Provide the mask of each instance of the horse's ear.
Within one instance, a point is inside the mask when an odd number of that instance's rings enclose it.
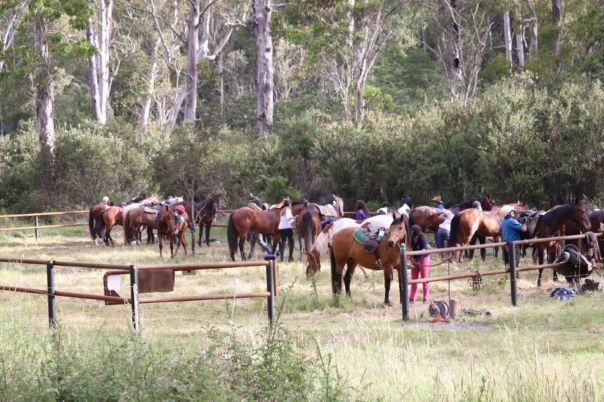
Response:
[[[393,210],[393,219],[395,220],[400,219],[402,215],[398,213],[398,211],[394,209]]]

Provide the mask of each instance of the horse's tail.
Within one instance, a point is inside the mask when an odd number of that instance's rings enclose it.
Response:
[[[131,226],[131,216],[130,212],[132,212],[132,210],[126,213],[123,217],[124,235],[124,240],[126,245],[127,245],[131,242],[133,238],[133,234]]]
[[[89,213],[89,222],[88,220],[89,227],[89,231],[93,241],[94,240],[95,240],[94,220],[94,217],[92,212],[94,208],[90,208]]]
[[[453,217],[453,218],[451,222],[450,230],[449,247],[455,247],[459,240],[458,238],[460,215],[458,214]]]
[[[311,212],[307,211],[303,214],[302,218],[304,227],[304,232],[305,252],[307,253],[309,252],[312,246],[312,217]]]
[[[235,253],[237,249],[237,240],[238,234],[235,227],[233,222],[232,215],[230,215],[228,220],[227,229],[227,238],[229,247],[230,255],[232,260],[235,261]]]

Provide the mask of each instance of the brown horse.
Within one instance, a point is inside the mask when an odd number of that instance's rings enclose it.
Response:
[[[272,236],[273,241],[272,252],[274,253],[280,240],[280,234],[278,228],[280,217],[281,208],[270,209],[265,211],[257,210],[247,207],[242,207],[232,212],[229,218],[227,226],[227,236],[231,259],[235,262],[235,252],[238,244],[242,260],[246,259],[243,249],[246,240],[251,230],[259,234]]]
[[[170,246],[171,257],[174,257],[174,244],[176,237],[176,230],[177,232],[175,214],[171,207],[162,204],[158,213],[156,226],[160,255],[163,259],[163,245],[162,241],[164,237],[168,237]],[[186,254],[186,247],[185,252]]]
[[[102,241],[105,235],[105,225],[103,219],[104,211],[110,207],[107,204],[101,203],[97,204],[90,208],[89,213],[89,229],[92,240],[95,245],[98,245],[97,239]]]
[[[409,225],[419,225],[423,232],[431,232],[436,233],[440,224],[444,222],[445,218],[445,213],[441,210],[433,207],[425,206],[421,206],[412,209],[410,213],[409,220]]]
[[[313,203],[307,203],[302,211],[296,216],[296,227],[300,244],[300,257],[310,251],[318,235],[321,231],[321,221],[322,217],[340,218],[344,216],[344,203],[341,197],[332,194],[333,204],[321,205]],[[304,244],[304,250],[301,248]]]
[[[496,243],[501,234],[501,223],[504,217],[502,212],[502,206],[493,206],[490,211],[484,211],[474,208],[465,209],[458,214],[456,218],[458,221],[455,227],[456,233],[451,235],[451,239],[455,239],[452,245],[457,246],[465,246],[469,244],[474,244],[477,238],[481,244],[485,244],[486,237],[492,237]],[[525,204],[519,202],[514,204],[509,204],[516,210],[526,210],[527,208]],[[481,248],[481,258],[484,262],[486,258],[486,250]],[[457,260],[461,262],[461,253],[458,253]],[[474,254],[470,252],[470,257]],[[495,251],[497,256],[497,248]]]
[[[193,214],[194,218],[194,223],[199,226],[199,236],[197,244],[200,248],[202,246],[204,229],[205,227],[205,242],[207,246],[210,246],[210,231],[220,206],[220,201],[221,193],[210,195],[204,202],[195,202],[191,200],[182,203],[185,207],[187,214]]]
[[[122,216],[123,207],[117,206],[111,206],[104,211],[102,218],[104,222],[105,228],[105,233],[104,240],[106,245],[114,245],[114,241],[111,235],[111,230],[116,224],[123,225],[123,214]]]
[[[564,226],[572,222],[577,225],[580,230],[584,232],[591,230],[591,223],[586,214],[586,208],[578,200],[573,204],[567,204],[554,207],[541,216],[537,222],[536,237],[541,238],[553,237],[560,234],[564,234]],[[544,256],[546,249],[548,253],[548,263],[552,263],[556,257],[558,249],[558,242],[554,241],[538,243],[538,259],[540,265],[544,263]],[[540,287],[542,283],[542,273],[543,269],[539,269],[537,285]],[[554,280],[557,280],[557,275],[554,270]]]
[[[389,299],[389,293],[394,270],[398,268],[400,263],[400,247],[402,243],[409,243],[406,227],[408,223],[404,217],[396,215],[385,236],[374,253],[367,253],[362,245],[355,240],[352,235],[355,229],[354,227],[345,228],[335,233],[332,239],[330,255],[331,265],[332,289],[334,295],[341,294],[342,276],[345,264],[347,268],[344,277],[344,282],[347,296],[350,296],[350,284],[357,264],[372,270],[383,270],[385,289],[384,304],[391,305]]]

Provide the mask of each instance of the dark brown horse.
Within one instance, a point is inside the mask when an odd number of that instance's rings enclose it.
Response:
[[[491,196],[488,192],[484,197],[478,198],[474,198],[460,203],[453,206],[449,209],[455,214],[462,211],[466,209],[473,208],[475,203],[475,202],[479,202],[482,210],[486,211],[490,211],[496,204],[495,200]]]
[[[322,205],[311,203],[307,203],[304,208],[296,217],[296,227],[298,234],[300,245],[300,257],[309,252],[312,247],[314,242],[321,231],[321,219],[326,217],[339,218],[344,217],[344,203],[342,198],[332,194],[333,201],[332,204]],[[304,250],[301,248],[304,244]]]
[[[219,193],[210,195],[204,202],[195,202],[191,200],[181,203],[184,205],[188,215],[194,216],[193,222],[199,226],[199,237],[197,243],[200,248],[202,246],[204,229],[205,227],[205,242],[207,246],[210,246],[210,231],[220,206],[220,200],[221,194]]]
[[[103,215],[105,211],[109,206],[103,203],[101,203],[93,206],[89,211],[89,230],[94,244],[98,245],[97,239],[102,241],[105,234],[105,224],[103,220]]]
[[[351,234],[356,230],[352,227],[344,228],[333,235],[330,254],[331,266],[332,290],[334,295],[341,294],[342,276],[345,264],[347,267],[344,280],[346,294],[350,296],[350,285],[354,271],[358,265],[374,270],[383,270],[385,289],[384,304],[390,305],[389,294],[394,269],[398,270],[400,262],[400,247],[404,242],[410,246],[406,228],[408,224],[405,218],[397,215],[390,226],[386,235],[379,245],[375,253],[367,253],[362,245],[355,240]]]
[[[133,241],[137,244],[141,244],[141,233],[144,228],[148,230],[157,229],[158,223],[158,209],[147,207],[143,207],[139,206],[132,209],[127,213],[124,223],[125,232],[127,235],[127,245]]]
[[[105,228],[105,234],[104,238],[105,244],[114,246],[114,241],[111,236],[111,230],[116,224],[123,225],[123,214],[122,216],[123,207],[119,206],[111,206],[105,210],[102,216],[104,222]]]
[[[536,237],[541,238],[553,237],[563,233],[565,224],[572,222],[578,226],[582,232],[591,230],[591,224],[586,215],[586,209],[578,200],[573,204],[567,204],[554,207],[541,216],[537,222]],[[552,263],[556,257],[558,249],[558,242],[554,241],[538,243],[537,247],[539,248],[538,259],[540,265],[544,263],[544,256],[546,249],[548,252],[548,263]],[[537,285],[541,287],[542,281],[542,273],[543,269],[539,269]],[[557,275],[554,270],[554,280],[557,280]]]

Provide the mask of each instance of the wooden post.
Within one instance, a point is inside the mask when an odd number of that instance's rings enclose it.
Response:
[[[267,298],[267,304],[268,316],[270,325],[272,325],[274,320],[275,306],[275,267],[274,261],[276,255],[272,254],[265,255],[266,265],[266,272],[267,290],[269,294]]]
[[[405,322],[409,320],[409,306],[408,283],[407,267],[406,250],[406,244],[401,244],[400,249],[401,257],[399,267],[399,287],[402,309],[402,318]]]
[[[37,214],[35,217],[35,239],[38,240],[39,238],[39,217]]]
[[[449,299],[449,316],[452,320],[456,319],[457,315],[457,308],[458,308],[456,299]]]
[[[516,268],[516,251],[515,246],[513,241],[508,242],[509,269],[510,274],[511,296],[511,302],[513,306],[517,306],[517,281],[516,277],[517,273]]]

